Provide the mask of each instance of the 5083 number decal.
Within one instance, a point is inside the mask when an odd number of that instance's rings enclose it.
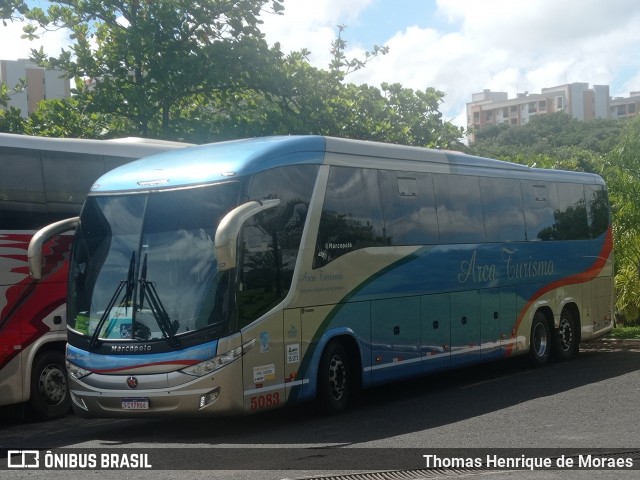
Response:
[[[274,407],[280,404],[280,395],[277,391],[273,393],[269,393],[262,395],[257,396],[250,399],[250,406],[251,410],[254,410]]]

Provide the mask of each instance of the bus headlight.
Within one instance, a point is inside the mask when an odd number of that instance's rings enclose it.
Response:
[[[87,370],[76,365],[72,363],[67,360],[65,360],[66,367],[68,375],[69,375],[76,379],[80,379],[92,373],[91,371]]]
[[[215,357],[185,368],[180,371],[183,373],[197,377],[201,377],[211,373],[231,363],[242,356],[245,353],[252,348],[255,343],[255,339],[252,340],[242,345]]]

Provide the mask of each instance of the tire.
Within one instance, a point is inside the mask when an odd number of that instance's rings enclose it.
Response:
[[[538,311],[534,316],[531,328],[529,360],[532,365],[538,367],[546,365],[549,359],[551,350],[551,337],[549,324],[544,314]]]
[[[578,333],[575,320],[570,310],[564,309],[561,314],[558,329],[553,332],[553,340],[552,354],[554,361],[566,361],[576,356],[579,350]]]
[[[67,414],[70,409],[70,399],[67,376],[65,367],[64,354],[58,351],[46,351],[36,357],[32,370],[31,381],[31,392],[29,402],[31,412],[38,420],[50,420],[60,418]]]
[[[326,347],[322,354],[320,361],[318,375],[317,404],[321,412],[328,414],[336,414],[346,411],[355,392],[356,381],[353,366],[347,351],[343,344],[338,341],[331,341]]]

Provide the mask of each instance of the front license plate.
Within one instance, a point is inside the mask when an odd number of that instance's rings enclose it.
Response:
[[[129,410],[149,410],[149,398],[125,398],[121,400],[121,405],[122,409]]]

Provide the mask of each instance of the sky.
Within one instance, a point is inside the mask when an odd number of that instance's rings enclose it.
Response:
[[[488,89],[508,93],[510,99],[523,92],[540,93],[542,88],[575,82],[610,86],[610,95],[628,97],[631,91],[640,91],[640,1],[634,0],[284,0],[284,15],[264,14],[262,30],[270,43],[279,42],[285,52],[306,48],[311,51],[310,60],[315,67],[326,68],[330,59],[330,43],[337,37],[338,25],[347,26],[341,37],[348,42],[347,57],[363,57],[364,52],[379,44],[389,47],[389,54],[371,60],[365,68],[349,75],[347,81],[379,87],[382,82],[397,83],[417,91],[432,87],[446,94],[440,109],[444,118],[462,127],[466,126],[466,104],[472,100],[472,94]],[[40,44],[20,39],[21,25],[9,22],[5,27],[0,22],[0,59],[27,58],[29,49]],[[67,42],[64,32],[48,33],[43,43],[46,52],[54,54]]]

